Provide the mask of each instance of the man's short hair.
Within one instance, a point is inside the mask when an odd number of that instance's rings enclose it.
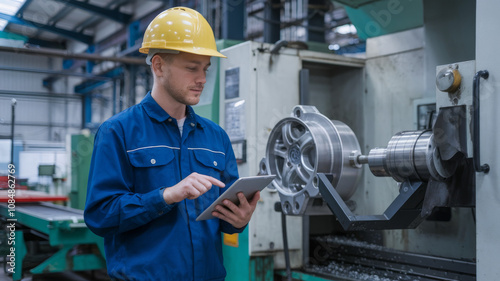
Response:
[[[180,52],[176,50],[164,49],[158,49],[150,48],[148,54],[148,55],[146,58],[146,63],[149,65],[151,65],[153,56],[157,54],[176,54],[180,53]]]

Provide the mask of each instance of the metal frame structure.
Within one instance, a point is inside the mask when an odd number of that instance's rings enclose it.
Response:
[[[91,44],[93,41],[93,37],[85,34],[59,28],[50,25],[42,24],[14,16],[11,16],[0,12],[0,18],[8,21],[15,24],[36,28],[51,32],[62,36],[66,38],[78,41],[87,44]]]
[[[16,269],[13,274],[13,280],[21,280],[23,273],[23,262],[28,253],[27,248],[28,237],[32,234],[48,241],[50,246],[59,248],[57,252],[29,271],[33,274],[38,274],[52,272],[61,272],[69,270],[77,271],[101,269],[105,267],[103,239],[92,233],[87,227],[83,219],[83,211],[49,203],[28,203],[24,204],[17,204],[14,214],[15,222],[15,244],[12,245],[14,249]],[[80,245],[95,245],[100,253],[91,252],[82,253],[74,252]],[[4,218],[13,218],[8,214],[13,210],[8,208],[8,204],[2,203],[0,206],[0,215]],[[4,221],[11,224],[13,220]]]
[[[89,25],[80,26],[80,31],[58,28],[54,26],[70,12],[74,7],[120,23],[125,24],[129,23],[133,15],[122,13],[115,9],[110,9],[108,8],[118,3],[118,5],[125,3],[124,1],[113,1],[105,8],[97,6],[84,2],[72,0],[55,0],[70,6],[73,8],[64,7],[60,12],[48,19],[47,24],[31,21],[23,18],[23,11],[29,6],[32,1],[31,0],[24,3],[24,4],[18,12],[16,16],[12,16],[0,13],[0,18],[7,20],[10,23],[27,26],[57,34],[69,39],[75,40],[89,45],[93,43],[94,37],[83,33],[83,29]]]
[[[407,181],[403,182],[400,188],[401,192],[398,196],[382,215],[354,215],[327,178],[325,174],[318,174],[319,182],[319,190],[333,212],[345,230],[368,230],[391,229],[396,229],[415,228],[425,218],[421,216],[422,205],[426,190],[428,184],[421,182],[411,182]]]

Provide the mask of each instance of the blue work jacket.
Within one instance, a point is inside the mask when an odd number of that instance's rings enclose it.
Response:
[[[220,180],[229,186],[238,178],[237,165],[230,141],[224,130],[214,123],[195,114],[192,108],[188,106],[182,137],[175,119],[169,116],[149,94],[140,103],[112,117],[101,125],[96,135],[89,177],[87,198],[84,216],[86,224],[96,234],[104,238],[108,272],[111,278],[122,280],[224,280],[226,272],[223,266],[221,232],[230,233],[242,232],[225,221],[214,219],[196,222],[196,217],[226,189],[214,186],[206,193],[194,200],[187,199],[171,205],[164,201],[162,194],[164,188],[173,186],[193,172],[208,175]]]

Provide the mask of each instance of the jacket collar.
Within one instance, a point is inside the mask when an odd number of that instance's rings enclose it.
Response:
[[[151,92],[148,93],[141,102],[141,103],[149,117],[158,121],[159,122],[164,122],[172,117],[155,101],[151,95]],[[188,105],[186,108],[186,120],[189,120],[190,122],[194,122],[197,126],[204,127],[202,123],[199,122],[199,117],[195,113],[192,107]]]

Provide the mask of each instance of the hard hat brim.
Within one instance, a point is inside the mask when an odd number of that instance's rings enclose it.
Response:
[[[171,47],[167,50],[171,50],[183,52],[190,53],[198,55],[216,57],[227,58],[226,56],[217,51],[211,49],[205,48],[179,48]],[[150,48],[148,47],[143,47],[139,49],[139,52],[146,54],[148,54]],[[157,48],[160,49],[168,49],[166,48]]]

